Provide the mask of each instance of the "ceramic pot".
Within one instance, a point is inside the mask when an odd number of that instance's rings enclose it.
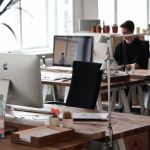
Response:
[[[101,27],[96,27],[96,31],[97,33],[101,33]]]
[[[96,26],[94,26],[90,28],[91,32],[96,32]]]
[[[72,128],[73,126],[73,119],[62,119],[62,123],[63,127],[68,128]]]
[[[118,26],[116,25],[114,26],[112,26],[112,31],[113,33],[117,33],[118,31]]]
[[[110,28],[108,24],[106,27],[105,25],[104,33],[110,33]]]
[[[50,117],[49,120],[49,124],[53,126],[59,126],[60,120],[60,118],[58,117]]]

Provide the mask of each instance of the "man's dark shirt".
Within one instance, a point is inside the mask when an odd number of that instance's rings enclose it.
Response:
[[[124,65],[136,63],[140,66],[141,69],[146,69],[145,63],[143,59],[145,59],[145,48],[143,42],[137,38],[135,38],[132,43],[129,44],[124,40],[116,46],[114,54],[114,57],[116,61],[118,64],[119,65]]]

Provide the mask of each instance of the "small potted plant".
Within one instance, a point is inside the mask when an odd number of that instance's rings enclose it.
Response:
[[[62,116],[62,121],[63,127],[68,128],[72,128],[73,126],[73,120],[72,113],[68,111],[65,111]]]
[[[105,25],[105,33],[110,33],[110,26],[109,25]]]
[[[90,31],[91,29],[91,32],[96,32],[96,25],[97,24],[93,23],[91,25]]]
[[[9,9],[14,9],[12,8],[16,9],[26,12],[26,13],[31,15],[28,11],[24,10],[20,5],[19,3],[19,7],[15,6],[17,7],[14,6],[22,0],[0,0],[0,16],[2,16],[2,17],[9,11],[11,10]],[[16,39],[17,39],[16,35],[14,31],[9,24],[8,24],[4,22],[0,22],[1,25],[6,27],[13,35],[15,38]]]
[[[49,121],[50,125],[57,126],[59,126],[60,120],[59,113],[60,113],[59,109],[51,107],[51,113],[50,111],[51,117],[50,115]]]
[[[100,24],[97,24],[96,27],[96,31],[97,33],[101,33],[101,28]]]
[[[118,28],[117,24],[114,24],[112,27],[112,31],[113,33],[117,33],[118,32]]]

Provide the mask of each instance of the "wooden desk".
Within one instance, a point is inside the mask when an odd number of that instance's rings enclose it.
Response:
[[[129,98],[131,99],[131,93],[127,96],[124,89],[126,89],[128,87],[132,87],[143,83],[144,81],[144,79],[138,79],[140,78],[135,79],[133,78],[128,81],[116,82],[111,83],[111,91],[113,92],[112,99],[112,112],[115,108],[116,98],[116,94],[119,90],[119,94],[121,98],[121,101],[124,107],[126,113],[131,113],[129,106],[129,102],[128,104]],[[58,99],[57,92],[57,87],[55,86],[65,86],[69,87],[70,85],[70,80],[66,81],[57,80],[55,81],[46,80],[42,80],[42,84],[44,84],[53,85],[54,97],[55,101],[56,100]],[[100,93],[107,93],[107,82],[101,82],[101,88]],[[99,110],[102,110],[101,97],[102,96],[100,96],[97,103],[97,106]],[[56,74],[60,74],[60,72],[54,72],[46,71],[46,72],[49,76],[53,74],[53,73]],[[142,114],[144,111],[144,103],[141,105],[143,106],[142,109]],[[143,100],[143,96],[140,96],[141,101]],[[138,89],[141,91],[141,88]],[[44,71],[43,73],[45,73]],[[67,91],[66,93],[68,93]],[[66,95],[65,97],[67,97]]]
[[[137,70],[136,69],[135,74],[130,74],[130,78],[132,78],[128,81],[116,82],[111,83],[111,88],[116,88],[124,86],[129,86],[135,84],[141,83],[142,82],[146,79],[149,79],[150,77],[150,71],[146,70]],[[56,80],[52,81],[48,80],[44,79],[46,80],[42,80],[42,84],[47,84],[57,86],[70,86],[70,84],[71,80],[63,80],[65,81],[60,80]],[[60,72],[54,72],[46,71],[42,71],[42,73],[47,73],[47,75],[52,76],[50,75],[57,74],[55,75],[59,74],[58,75],[62,73]],[[101,85],[101,90],[106,90],[107,88],[107,82],[103,82],[102,80]]]
[[[141,69],[137,69],[134,74],[128,74],[130,75],[130,79],[132,79],[126,82],[125,81],[121,82],[117,82],[111,83],[111,87],[114,88],[112,87],[118,86],[125,83],[126,85],[130,85],[134,83],[139,81],[140,79],[143,83],[144,80],[150,80],[150,70]],[[43,84],[47,84],[61,86],[70,86],[70,80],[65,81],[55,80],[57,81],[43,80],[42,81]],[[61,72],[56,72],[44,71],[43,69],[42,73],[46,73],[50,76],[54,74],[61,74]],[[102,82],[101,87],[101,89],[105,89],[107,88],[107,84],[106,82]],[[68,72],[67,74],[69,74]]]
[[[64,149],[68,146],[67,150],[71,149],[72,150],[80,150],[81,147],[86,147],[88,143],[89,142],[94,140],[105,141],[106,135],[105,137],[104,131],[107,131],[107,127],[108,123],[107,121],[91,121],[93,122],[88,121],[82,122],[77,121],[79,122],[74,121],[74,126],[76,138],[73,140],[71,140],[57,144],[40,148],[42,150],[46,150],[51,148],[53,150],[57,150]],[[139,139],[139,140],[150,141],[150,121],[149,117],[145,116],[141,116],[129,114],[117,113],[113,112],[112,115],[112,119],[111,119],[113,131],[113,139],[118,139],[122,138],[126,139],[128,137],[135,135],[139,135],[142,133],[146,132],[147,136],[143,137],[143,139]],[[40,120],[41,121],[30,119],[17,119],[12,120],[12,117],[7,117],[6,120],[7,124],[8,124],[12,123],[17,125],[22,129],[26,128],[30,128],[33,126],[39,126],[44,124],[44,122]],[[15,144],[10,142],[10,136],[6,136],[6,138],[1,140],[0,138],[0,149],[5,150],[12,148],[10,149],[12,150],[16,150],[20,148],[23,150],[27,150],[31,149],[31,147],[20,145]],[[97,110],[93,110],[77,108],[70,107],[64,106],[57,106],[60,110],[60,111],[69,110],[73,112],[97,112]],[[57,107],[52,105],[47,104],[43,109],[50,110],[50,107]],[[143,150],[149,150],[150,142],[149,143],[148,148]],[[32,148],[33,150],[36,148]],[[7,147],[10,146],[9,148]]]
[[[150,80],[150,70],[138,69],[134,71],[136,72],[135,73],[130,75],[130,78],[135,79],[141,79],[146,80]]]
[[[144,110],[144,114],[147,115],[149,115],[150,109],[150,70],[138,69],[134,71],[136,72],[135,73],[130,75],[131,78],[144,80],[145,81],[141,84],[144,85],[148,85],[147,88],[148,86],[148,90],[143,93],[144,96],[142,97],[144,97],[143,100],[142,99],[140,103],[143,105],[144,109],[142,110]],[[140,92],[139,95],[141,95]],[[144,107],[145,105],[146,107],[146,108]]]

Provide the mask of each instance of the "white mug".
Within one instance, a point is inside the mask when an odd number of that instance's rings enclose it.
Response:
[[[139,34],[140,32],[140,27],[136,27],[136,33]]]
[[[135,72],[135,64],[131,64],[131,70],[130,70],[133,75]]]

